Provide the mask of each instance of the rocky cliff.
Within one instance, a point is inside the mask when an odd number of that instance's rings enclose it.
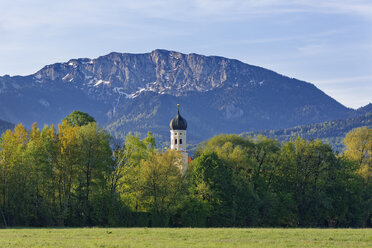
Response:
[[[163,50],[156,50],[150,53],[141,54],[113,53],[94,59],[73,59],[65,63],[58,63],[46,66],[34,74],[26,76],[0,76],[0,118],[16,123],[22,122],[28,127],[35,121],[41,124],[57,123],[65,116],[75,109],[87,112],[96,118],[100,124],[117,136],[122,137],[129,132],[145,133],[151,130],[160,137],[168,137],[169,131],[168,125],[170,120],[176,113],[176,104],[180,102],[182,115],[186,118],[189,124],[190,141],[199,141],[221,132],[228,133],[238,133],[255,130],[284,128],[300,125],[345,118],[354,112],[336,101],[310,83],[287,77],[263,68],[243,63],[237,60],[214,56],[206,56],[194,54],[183,54],[178,52]]]

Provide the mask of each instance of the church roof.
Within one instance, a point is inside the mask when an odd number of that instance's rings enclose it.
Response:
[[[172,119],[170,123],[170,129],[173,130],[186,130],[187,128],[187,121],[180,115],[179,110],[179,103],[178,106],[178,111],[177,116]]]

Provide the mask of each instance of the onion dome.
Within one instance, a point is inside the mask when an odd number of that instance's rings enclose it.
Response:
[[[172,119],[170,123],[170,129],[173,130],[186,130],[187,128],[187,121],[180,115],[179,110],[179,104],[177,104],[178,108],[178,111],[177,116]]]

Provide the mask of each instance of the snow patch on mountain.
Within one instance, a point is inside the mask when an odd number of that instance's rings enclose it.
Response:
[[[62,79],[63,81],[67,81],[72,82],[74,78],[72,77],[74,76],[69,73],[67,73]]]
[[[34,77],[39,80],[42,78],[42,75],[39,73],[34,76]]]
[[[68,64],[68,65],[74,67],[72,68],[77,68],[77,63],[74,61],[70,61]]]
[[[108,85],[112,83],[110,81],[98,80],[94,85],[94,87],[96,87],[102,84],[105,84]]]
[[[90,60],[88,61],[82,61],[81,63],[85,65],[86,64],[94,64],[94,60]]]

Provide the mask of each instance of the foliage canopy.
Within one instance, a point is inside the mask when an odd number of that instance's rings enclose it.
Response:
[[[182,158],[179,152],[169,150],[161,153],[156,149],[154,137],[150,131],[145,139],[129,134],[122,145],[113,148],[111,137],[85,114],[73,113],[55,128],[53,124],[40,130],[35,122],[31,130],[26,130],[21,124],[3,134],[0,141],[0,223],[4,226],[191,226],[211,227],[232,226],[238,227],[259,226],[298,227],[357,227],[372,226],[371,129],[365,128],[356,129],[347,134],[345,140],[346,149],[343,155],[335,154],[329,145],[317,140],[309,141],[299,138],[280,144],[277,140],[258,135],[254,138],[223,134],[212,138],[200,146],[185,175],[181,171]]]

